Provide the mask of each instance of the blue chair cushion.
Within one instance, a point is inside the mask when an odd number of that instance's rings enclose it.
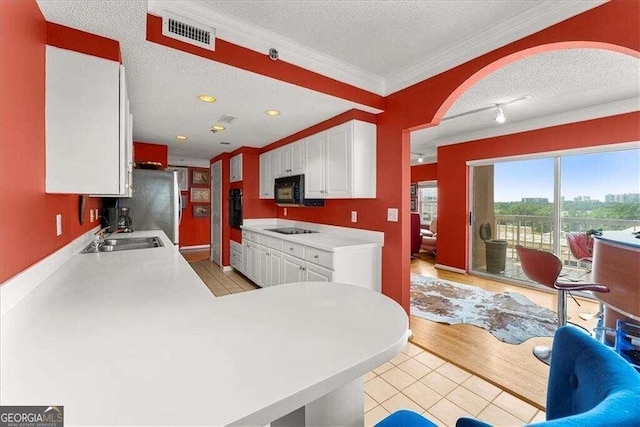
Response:
[[[375,427],[437,427],[437,425],[415,412],[408,410],[400,410],[391,414],[375,425]]]

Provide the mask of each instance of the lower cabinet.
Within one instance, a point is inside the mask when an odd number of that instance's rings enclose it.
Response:
[[[314,281],[338,282],[362,286],[380,292],[381,272],[381,248],[368,245],[361,249],[332,252],[283,240],[251,231],[243,231],[243,259],[241,272],[260,287],[267,287],[288,283]]]

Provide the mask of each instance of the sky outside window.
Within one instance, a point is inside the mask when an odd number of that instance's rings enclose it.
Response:
[[[640,193],[640,149],[570,156],[563,156],[561,162],[562,196],[567,200],[572,200],[578,196],[587,197],[604,202],[606,194]],[[554,174],[553,158],[510,162],[496,163],[494,172],[495,176],[495,202],[502,202],[520,201],[524,198],[547,198],[549,202],[553,201],[553,184]]]

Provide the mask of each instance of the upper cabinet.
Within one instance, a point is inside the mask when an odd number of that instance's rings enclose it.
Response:
[[[305,139],[306,153],[305,192],[305,198],[376,198],[376,126],[370,123],[353,120],[311,136]]]
[[[262,199],[270,199],[274,198],[274,182],[279,170],[278,165],[278,161],[279,159],[277,150],[272,150],[260,155],[259,160],[260,177],[259,188],[259,197]]]
[[[235,182],[243,180],[242,175],[242,154],[239,154],[230,158],[230,182]]]
[[[376,198],[376,124],[353,120],[315,134],[296,142],[262,154],[260,158],[260,198],[273,198],[274,179],[283,176],[305,174],[305,198],[310,199],[343,198]]]
[[[115,196],[130,195],[133,151],[132,130],[132,118],[129,111],[123,67],[118,62],[51,46],[46,46],[46,193],[70,193]]]
[[[278,172],[276,177],[280,177],[303,174],[305,173],[305,154],[304,150],[305,148],[303,140],[283,146],[276,151],[278,158]]]

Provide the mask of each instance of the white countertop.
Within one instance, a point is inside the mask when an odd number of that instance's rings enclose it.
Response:
[[[267,222],[261,223],[257,221],[249,222],[242,225],[242,229],[257,232],[281,239],[332,252],[337,252],[356,248],[371,247],[381,247],[383,244],[383,233],[366,230],[350,229],[345,227],[329,226],[321,224],[307,223],[299,223],[283,220],[276,220],[273,222]],[[294,227],[303,228],[318,231],[317,233],[301,234],[284,234],[268,231],[270,229],[284,227]]]
[[[263,425],[359,377],[396,355],[407,342],[408,318],[400,306],[383,295],[360,287],[327,283],[297,283],[215,298],[162,232],[134,232],[133,236],[161,235],[166,247],[109,253],[75,255],[2,318],[0,358],[0,405],[65,405],[65,425],[225,425],[233,422],[245,425]]]

